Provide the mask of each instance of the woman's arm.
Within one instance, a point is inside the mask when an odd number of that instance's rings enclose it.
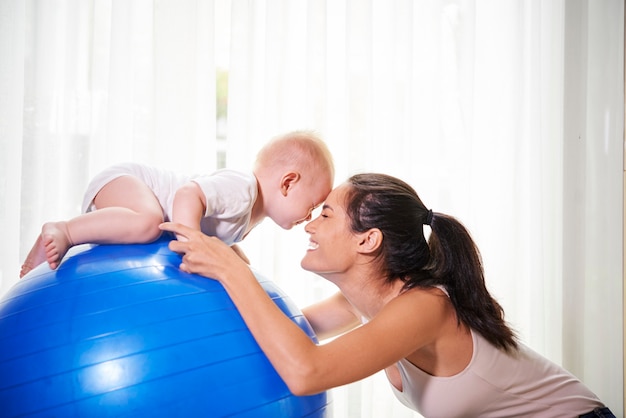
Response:
[[[318,339],[323,340],[337,336],[360,325],[361,321],[358,314],[346,299],[341,292],[337,293],[326,299],[302,309],[305,316],[315,332]]]
[[[165,223],[161,225],[161,229],[185,236],[187,241],[171,241],[169,247],[174,251],[183,254],[181,270],[220,280],[235,304],[255,339],[292,392],[298,396],[316,393],[365,378],[407,356],[433,339],[439,326],[437,320],[443,313],[442,299],[412,290],[405,293],[386,305],[376,317],[366,324],[342,335],[326,344],[315,345],[307,335],[279,309],[262,288],[246,264],[225,244],[215,237],[208,237],[199,232],[178,224]]]
[[[250,261],[246,255],[241,247],[237,244],[234,244],[229,247],[247,264],[250,264]]]

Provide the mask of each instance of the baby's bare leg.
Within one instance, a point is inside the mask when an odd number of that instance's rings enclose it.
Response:
[[[94,200],[96,210],[91,212],[80,215],[68,221],[52,222],[44,224],[42,231],[35,244],[29,253],[21,269],[20,277],[22,277],[35,267],[46,260],[52,269],[56,269],[67,251],[74,245],[86,243],[104,244],[113,243],[141,243],[153,241],[160,235],[159,225],[163,220],[163,211],[156,197],[146,184],[133,176],[123,176],[113,180],[102,188]]]
[[[46,256],[45,249],[42,243],[42,237],[43,236],[39,235],[36,240],[36,241],[27,256],[26,259],[21,267],[20,278],[21,278],[37,266],[42,263],[46,260]]]
[[[158,200],[150,188],[138,178],[131,176],[122,176],[105,185],[94,198],[95,211],[83,215],[68,222],[68,230],[75,244],[86,243],[143,243],[150,242],[158,238],[161,233],[158,225],[164,220],[163,210]]]
[[[50,222],[43,225],[41,236],[41,242],[45,250],[46,261],[47,261],[51,269],[56,269],[62,259],[69,249],[74,245],[73,243],[67,227],[67,222],[62,221],[58,222]]]
[[[47,261],[52,269],[56,268],[65,254],[73,244],[67,228],[67,222],[62,221],[58,222],[49,222],[43,225],[42,230],[21,268],[20,274],[20,278],[37,266],[45,261]]]

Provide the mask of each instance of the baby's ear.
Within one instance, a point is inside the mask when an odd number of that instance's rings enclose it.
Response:
[[[296,172],[286,172],[281,178],[280,189],[283,196],[286,196],[291,188],[301,179],[301,175]]]

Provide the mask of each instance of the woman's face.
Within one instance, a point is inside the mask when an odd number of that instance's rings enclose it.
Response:
[[[305,231],[310,234],[309,248],[301,263],[302,268],[328,278],[330,276],[347,272],[355,263],[357,238],[350,229],[350,219],[345,210],[345,198],[349,185],[343,184],[334,189],[328,196],[322,207],[320,215],[305,226]]]

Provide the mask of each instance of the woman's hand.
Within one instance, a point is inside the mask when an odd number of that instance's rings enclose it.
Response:
[[[178,223],[166,222],[158,226],[162,230],[174,233],[177,237],[182,236],[186,240],[172,240],[168,246],[172,251],[179,253],[183,255],[180,269],[186,272],[197,274],[223,282],[230,277],[237,277],[237,272],[243,269],[250,273],[246,263],[240,257],[235,251],[218,238],[205,235],[200,231],[193,229]]]

